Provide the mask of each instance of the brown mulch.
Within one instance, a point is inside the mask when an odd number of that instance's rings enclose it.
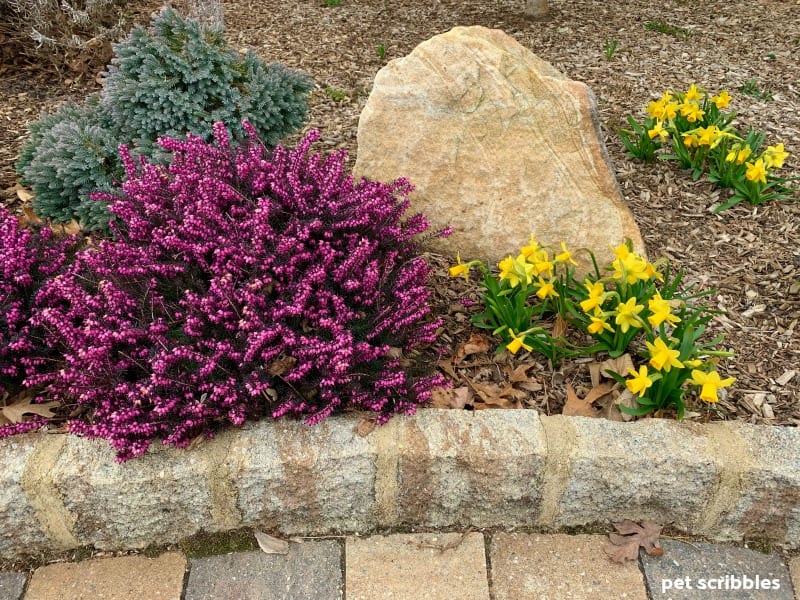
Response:
[[[715,307],[727,312],[713,321],[713,333],[725,333],[724,347],[737,355],[721,364],[723,373],[737,377],[736,385],[724,394],[714,417],[782,425],[800,425],[800,332],[800,203],[788,202],[758,206],[741,205],[718,216],[709,211],[726,196],[703,182],[694,182],[673,163],[662,161],[646,166],[627,157],[615,131],[630,113],[640,118],[643,106],[668,88],[682,90],[693,82],[714,92],[725,89],[731,93],[739,127],[767,130],[769,143],[784,142],[791,155],[782,174],[800,176],[800,29],[793,3],[763,0],[743,4],[711,0],[700,5],[673,0],[656,3],[643,1],[550,0],[550,18],[540,22],[523,18],[523,0],[342,0],[341,6],[327,6],[323,0],[300,0],[267,4],[254,0],[225,1],[225,20],[228,39],[235,48],[253,47],[261,57],[309,72],[315,82],[309,126],[321,129],[320,150],[346,148],[354,159],[358,118],[368,96],[375,74],[387,61],[408,54],[417,44],[456,25],[480,25],[501,29],[572,78],[587,83],[596,95],[607,147],[623,194],[633,211],[652,259],[664,256],[685,270],[687,282],[718,289],[712,298]],[[93,73],[53,75],[33,72],[27,65],[0,65],[0,81],[6,100],[0,107],[0,190],[6,203],[15,204],[13,159],[26,135],[26,124],[67,97],[79,98],[97,87]],[[587,361],[569,361],[554,370],[540,357],[493,356],[494,346],[484,353],[471,355],[455,370],[456,385],[505,385],[517,367],[526,363],[527,388],[513,402],[549,413],[560,413],[570,383],[583,395],[590,387]],[[446,319],[440,338],[458,348],[476,332],[469,324],[470,308],[460,300],[476,296],[476,288],[447,279],[448,259],[432,256],[437,311]],[[738,91],[749,81],[764,93],[758,98]],[[618,47],[609,61],[604,54],[605,44],[616,38]]]

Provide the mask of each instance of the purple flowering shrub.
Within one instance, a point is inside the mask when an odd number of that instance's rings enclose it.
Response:
[[[44,333],[30,323],[30,317],[37,290],[65,265],[69,249],[74,240],[56,240],[49,229],[34,230],[19,227],[16,218],[0,205],[0,399],[13,396],[25,387],[23,383],[26,377],[36,373],[41,373],[53,368],[57,358],[45,344]],[[40,417],[17,424],[7,424],[0,427],[0,437],[40,427],[45,422]]]
[[[190,135],[186,140],[162,139],[159,143],[173,155],[169,166],[135,162],[124,148],[120,153],[128,176],[120,196],[98,195],[110,203],[114,235],[79,253],[74,264],[39,293],[35,322],[50,332],[50,339],[64,354],[63,368],[31,379],[32,383],[45,384],[56,399],[91,407],[87,418],[70,422],[70,432],[109,439],[121,461],[143,453],[155,437],[179,447],[227,422],[237,424],[266,415],[298,415],[311,425],[346,406],[376,411],[379,423],[396,413],[410,413],[429,398],[431,388],[444,382],[438,375],[412,375],[406,367],[433,340],[438,323],[430,318],[426,282],[429,267],[416,252],[415,237],[429,227],[423,214],[402,221],[411,187],[405,179],[389,184],[355,180],[344,172],[345,154],[307,155],[318,134],[310,132],[294,151],[277,147],[270,155],[246,123],[249,140],[234,145],[223,125],[217,124],[212,145]]]

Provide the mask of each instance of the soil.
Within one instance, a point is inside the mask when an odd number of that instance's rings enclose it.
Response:
[[[715,411],[699,411],[695,418],[733,419],[780,425],[800,425],[800,330],[800,203],[792,201],[755,206],[741,205],[715,216],[710,211],[727,196],[703,181],[695,182],[672,161],[645,164],[629,159],[616,133],[629,114],[641,119],[646,103],[667,89],[684,90],[693,82],[712,91],[729,90],[738,128],[766,130],[769,144],[783,142],[791,155],[781,173],[788,177],[800,176],[800,31],[793,3],[765,0],[742,3],[711,0],[701,4],[675,0],[610,2],[595,0],[551,0],[547,20],[525,19],[522,0],[340,0],[299,0],[267,4],[253,0],[224,2],[226,35],[235,49],[251,47],[263,58],[306,71],[315,81],[308,127],[322,130],[319,150],[347,149],[354,162],[358,117],[368,97],[375,74],[389,60],[407,55],[417,44],[456,25],[480,25],[503,30],[570,77],[586,83],[596,94],[604,139],[621,189],[641,230],[651,260],[663,256],[685,271],[687,282],[715,289],[711,304],[726,313],[714,319],[710,334],[724,333],[723,347],[736,355],[719,366],[725,375],[737,377],[736,386],[722,391]],[[507,384],[520,391],[497,403],[535,408],[549,414],[561,412],[569,383],[583,396],[592,387],[587,361],[568,361],[554,368],[539,356],[494,355],[496,340],[487,351],[470,355],[456,365],[445,356],[445,367],[456,387],[470,387],[474,409],[489,405],[474,384],[502,389]],[[79,99],[98,88],[95,72],[44,71],[23,60],[0,65],[0,82],[6,98],[0,109],[0,189],[3,202],[19,210],[14,159],[26,135],[26,125],[67,98]],[[456,352],[474,333],[463,298],[477,298],[477,288],[447,278],[448,257],[430,256],[435,269],[432,285],[437,313],[445,319],[440,338]],[[140,2],[144,14],[156,4]]]

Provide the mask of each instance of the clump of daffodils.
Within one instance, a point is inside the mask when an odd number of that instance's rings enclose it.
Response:
[[[705,173],[709,181],[720,187],[731,189],[733,193],[727,201],[716,208],[715,212],[725,210],[744,200],[756,205],[767,201],[789,198],[790,191],[785,184],[790,180],[775,175],[774,171],[781,168],[789,155],[782,143],[764,148],[765,133],[751,130],[743,134],[730,125],[736,114],[725,111],[732,99],[727,90],[713,95],[692,83],[686,92],[665,91],[658,100],[650,101],[646,108],[647,116],[641,123],[629,116],[627,120],[632,129],[619,131],[622,140],[631,156],[649,162],[657,157],[679,161],[684,169],[690,169],[695,181]]]
[[[612,374],[636,396],[637,408],[622,408],[635,416],[673,408],[681,419],[684,412],[684,395],[695,388],[701,401],[718,402],[718,390],[731,385],[735,379],[722,377],[717,370],[718,359],[731,353],[714,350],[721,337],[706,342],[701,339],[714,311],[695,301],[713,292],[692,293],[680,291],[681,273],[672,275],[667,260],[652,263],[634,251],[629,241],[613,248],[614,260],[601,270],[590,251],[594,272],[582,278],[576,278],[573,254],[562,241],[557,250],[540,245],[533,236],[516,256],[510,255],[499,261],[495,273],[480,261],[462,262],[459,256],[449,275],[468,278],[471,267],[482,271],[484,311],[472,317],[474,326],[491,330],[503,340],[502,348],[512,353],[538,351],[554,362],[568,356],[587,356],[603,352],[615,358],[635,347],[640,365],[623,376]],[[578,345],[554,333],[555,328],[546,320],[552,317],[584,334],[593,341],[588,345]]]

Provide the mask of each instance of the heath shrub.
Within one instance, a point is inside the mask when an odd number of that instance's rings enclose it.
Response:
[[[390,184],[354,180],[344,172],[344,154],[308,155],[310,145],[319,135],[313,131],[292,151],[278,147],[271,155],[257,139],[254,127],[243,124],[250,140],[234,144],[222,123],[215,126],[213,145],[196,136],[160,140],[161,148],[173,155],[169,167],[134,159],[126,148],[121,153],[127,176],[120,195],[103,194],[99,199],[110,203],[114,236],[82,251],[68,271],[54,278],[38,295],[35,323],[49,332],[49,342],[64,354],[64,368],[30,379],[31,384],[45,385],[56,400],[87,406],[90,418],[70,422],[70,432],[109,439],[121,461],[143,453],[155,438],[183,447],[199,434],[211,434],[220,423],[240,424],[251,417],[296,415],[313,424],[345,406],[375,411],[379,423],[396,413],[412,413],[443,380],[426,372],[420,354],[432,340],[439,323],[431,318],[426,287],[428,265],[416,253],[415,237],[429,227],[423,214],[400,220],[409,206],[410,183],[402,179]]]

